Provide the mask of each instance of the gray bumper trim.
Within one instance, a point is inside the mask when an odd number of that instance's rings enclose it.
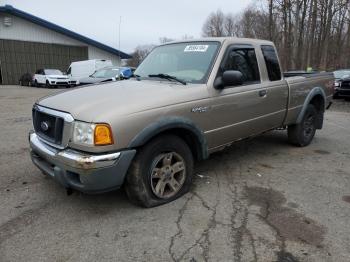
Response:
[[[55,158],[55,160],[59,161],[68,165],[72,167],[86,169],[98,168],[105,167],[111,165],[119,158],[121,153],[119,152],[101,155],[94,155],[86,154],[70,149],[62,150],[58,150],[43,142],[41,140],[34,132],[29,135],[29,141],[32,148],[36,151],[41,152],[50,158]]]
[[[137,150],[127,150],[109,154],[97,155],[92,155],[68,149],[60,151],[44,143],[37,137],[34,132],[29,135],[32,162],[41,170],[46,174],[49,175],[66,188],[70,188],[87,193],[100,193],[110,191],[119,188],[123,183],[127,172]]]

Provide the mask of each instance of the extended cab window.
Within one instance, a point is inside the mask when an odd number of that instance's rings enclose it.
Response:
[[[262,51],[265,61],[268,73],[269,79],[271,81],[276,81],[281,80],[281,73],[280,66],[279,64],[277,55],[275,50],[274,47],[265,45],[261,47]]]
[[[225,71],[229,70],[240,71],[243,76],[243,84],[247,85],[248,84],[260,83],[260,74],[255,51],[253,47],[230,47],[226,56],[220,69],[221,74]]]

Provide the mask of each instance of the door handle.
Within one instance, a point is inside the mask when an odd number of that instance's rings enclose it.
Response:
[[[267,91],[265,88],[264,90],[260,90],[259,92],[259,96],[262,97],[266,97],[267,93]]]

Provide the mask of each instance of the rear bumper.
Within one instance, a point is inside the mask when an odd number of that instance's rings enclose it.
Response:
[[[29,133],[29,141],[31,149],[31,158],[33,163],[42,171],[53,178],[64,187],[74,189],[86,193],[100,193],[110,191],[121,187],[130,164],[137,150],[129,150],[100,155],[95,155],[76,151],[71,149],[59,150],[48,145],[44,142],[34,133]]]
[[[350,97],[350,89],[336,89],[334,94],[335,96],[344,97]]]

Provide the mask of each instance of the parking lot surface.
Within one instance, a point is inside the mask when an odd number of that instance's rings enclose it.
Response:
[[[281,262],[312,261],[350,261],[350,103],[339,99],[326,114],[324,129],[318,132],[314,141],[309,147],[299,148],[288,145],[286,131],[274,131],[251,140],[240,142],[222,152],[212,155],[209,160],[196,164],[194,184],[189,194],[169,204],[151,209],[140,208],[131,204],[122,190],[100,195],[86,195],[75,192],[68,197],[63,188],[51,179],[44,176],[30,161],[27,135],[31,127],[31,108],[36,99],[62,90],[53,89],[9,87],[0,87],[0,261],[240,261],[277,261]]]

